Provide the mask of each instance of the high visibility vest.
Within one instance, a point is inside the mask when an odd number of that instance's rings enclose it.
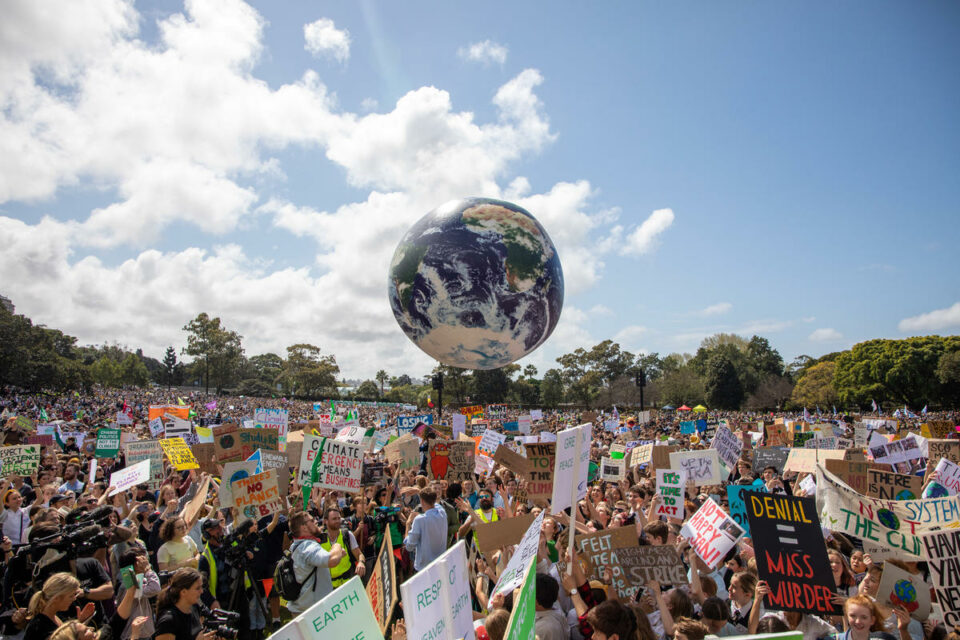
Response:
[[[491,512],[491,518],[492,519],[488,520],[484,517],[482,509],[475,509],[474,512],[481,522],[485,523],[496,522],[498,521],[498,513],[495,507]],[[474,542],[476,545],[478,541],[476,531],[474,531]]]
[[[349,577],[344,575],[350,570],[351,566],[350,556],[351,551],[344,541],[343,531],[342,527],[339,531],[336,541],[345,550],[345,554],[339,563],[334,567],[330,569],[330,573],[332,580],[332,584],[335,588],[346,582]],[[333,546],[328,537],[327,542],[321,543],[321,547],[329,552]]]
[[[209,593],[215,598],[217,597],[216,589],[217,583],[217,566],[212,551],[209,546],[209,544],[206,544],[202,553],[203,557],[205,557],[208,563],[209,568],[208,589]]]

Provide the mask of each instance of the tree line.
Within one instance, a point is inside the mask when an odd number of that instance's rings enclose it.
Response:
[[[836,409],[843,411],[868,408],[874,400],[889,410],[908,404],[914,411],[926,404],[930,410],[960,406],[960,336],[927,336],[898,340],[878,339],[859,343],[850,349],[814,358],[802,354],[787,364],[765,337],[719,333],[704,339],[695,354],[632,354],[610,339],[560,356],[556,366],[539,375],[536,366],[512,364],[492,371],[472,371],[440,365],[417,380],[406,373],[392,375],[382,369],[347,394],[349,398],[409,403],[423,407],[440,401],[440,393],[430,382],[442,373],[444,404],[506,403],[549,408],[562,406],[639,408],[642,388],[644,408],[703,404],[712,409],[737,410]],[[75,338],[14,313],[13,305],[0,304],[0,383],[35,390],[64,390],[84,388],[97,384],[109,387],[177,386],[196,385],[208,391],[263,397],[278,395],[309,399],[339,398],[345,385],[335,356],[310,343],[290,345],[284,355],[269,353],[247,356],[240,335],[217,318],[201,312],[183,327],[186,345],[178,352],[171,344],[161,361],[116,344],[78,346]]]

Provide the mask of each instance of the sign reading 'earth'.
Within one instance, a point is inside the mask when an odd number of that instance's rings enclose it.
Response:
[[[564,288],[561,264],[555,248],[545,230],[533,216],[516,204],[485,198],[467,198],[443,204],[419,220],[403,237],[392,259],[388,288],[391,307],[403,331],[419,348],[443,364],[468,369],[495,369],[511,363],[532,352],[549,337],[558,322],[563,302]]]

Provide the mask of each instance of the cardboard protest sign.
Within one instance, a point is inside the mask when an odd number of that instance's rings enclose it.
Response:
[[[915,476],[895,473],[873,469],[867,469],[868,486],[866,496],[892,500],[912,500],[920,498],[923,484],[922,478]]]
[[[284,451],[286,439],[289,432],[289,413],[287,409],[275,409],[257,408],[254,413],[254,424],[255,428],[276,428],[278,433],[278,450]]]
[[[397,587],[390,527],[385,527],[384,538],[379,554],[372,568],[366,588],[366,592],[371,605],[374,616],[382,632],[386,633],[395,606],[397,602]]]
[[[727,427],[722,426],[717,429],[716,434],[711,443],[711,448],[716,450],[720,459],[729,471],[735,468],[743,447],[743,442],[732,433]]]
[[[508,621],[503,640],[528,640],[535,637],[536,569],[536,558],[530,560],[526,568],[519,596],[514,602],[514,606]]]
[[[151,478],[146,482],[152,492],[160,488],[164,478],[163,452],[158,440],[148,440],[144,441],[134,441],[123,443],[126,465],[132,465],[145,460],[150,460]]]
[[[97,433],[97,437],[95,455],[96,458],[116,458],[118,454],[120,446],[120,439],[121,429],[100,428]]]
[[[477,524],[475,531],[477,538],[477,547],[483,554],[488,554],[505,546],[518,544],[536,517],[532,513],[508,518],[503,518],[495,522]]]
[[[745,499],[750,494],[747,492],[768,493],[766,486],[762,484],[758,485],[729,485],[726,487],[728,499],[728,507],[730,516],[744,529],[744,535],[752,538],[746,511]]]
[[[556,441],[546,443],[531,443],[525,444],[526,458],[530,466],[526,486],[528,497],[535,501],[548,499],[552,496],[554,481],[554,470],[556,455]]]
[[[928,480],[929,484],[924,489],[922,498],[940,497],[951,495],[957,495],[960,491],[960,466],[944,457],[939,462],[934,470],[930,475]]]
[[[460,413],[468,417],[472,417],[478,415],[482,415],[484,410],[482,405],[470,405],[472,406],[462,407],[459,410]]]
[[[867,495],[867,479],[868,463],[861,461],[833,460],[826,460],[825,465],[826,469],[834,474],[852,489],[861,494]]]
[[[790,449],[786,447],[767,446],[754,449],[753,458],[753,469],[759,474],[763,469],[769,466],[775,467],[778,473],[782,473],[789,453]]]
[[[639,546],[635,545],[617,548],[617,558],[623,568],[629,583],[641,587],[645,585],[651,580],[656,580],[662,585],[680,585],[687,584],[686,568],[681,561],[680,556],[674,547],[669,545],[655,546],[651,545]]]
[[[845,450],[799,449],[795,448],[790,450],[787,460],[784,466],[784,471],[791,471],[809,473],[814,473],[818,463],[823,463],[829,459],[844,459],[847,453]]]
[[[32,474],[37,470],[40,460],[40,445],[21,445],[17,446],[7,446],[0,448],[0,471],[5,476],[15,475],[20,476],[28,476]]]
[[[530,469],[530,461],[525,457],[514,451],[509,447],[501,445],[497,449],[492,459],[499,464],[521,476],[528,476]]]
[[[939,606],[943,613],[943,620],[948,629],[960,625],[960,572],[957,567],[960,556],[960,530],[952,530],[929,533],[922,537],[923,549],[923,557],[927,562]]]
[[[419,444],[416,437],[406,434],[384,446],[383,451],[388,461],[392,464],[398,464],[400,470],[415,468],[419,466]]]
[[[552,513],[559,513],[565,509],[571,507],[579,500],[586,496],[592,428],[592,424],[586,423],[561,431],[558,435],[551,507]]]
[[[433,439],[430,444],[428,470],[430,479],[439,480],[446,480],[450,482],[460,482],[464,480],[473,480],[474,462],[474,446],[472,442],[441,440]]]
[[[173,438],[166,438],[159,441],[164,453],[175,469],[181,470],[199,469],[199,465],[191,450],[181,437],[175,437]]]
[[[930,616],[931,605],[930,590],[921,575],[909,573],[890,563],[885,563],[876,598],[878,603],[895,607],[900,606],[905,607],[912,617],[920,621],[926,620]]]
[[[656,510],[656,516],[662,515],[670,518],[683,519],[685,511],[686,470],[658,469],[656,473],[656,489],[661,498]]]
[[[781,423],[769,425],[764,424],[761,428],[765,431],[764,444],[769,447],[774,447],[783,446],[789,444],[790,442],[785,425]]]
[[[884,500],[862,496],[845,485],[834,475],[821,466],[817,470],[817,505],[821,521],[828,529],[861,538],[865,543],[869,541],[897,550],[908,556],[908,560],[922,559],[920,534],[950,525],[955,526],[960,520],[960,507],[955,496],[917,500],[898,501]]]
[[[625,560],[638,558],[638,554],[626,550],[640,547],[635,527],[610,527],[594,533],[576,536],[576,543],[584,559],[590,567],[592,578],[600,579],[605,568],[610,568],[612,575],[612,584],[621,598],[631,598],[643,585],[630,570],[633,565],[628,565]]]
[[[713,569],[721,562],[723,558],[735,545],[743,535],[743,529],[712,500],[708,499],[686,523],[681,527],[681,534],[688,539],[697,554],[709,568]]]
[[[625,476],[625,460],[622,458],[618,459],[608,458],[601,459],[601,468],[600,475],[603,480],[613,481],[617,481]]]
[[[311,436],[305,436],[300,470],[301,478],[306,474],[305,482],[309,482],[314,460],[318,454],[321,458],[318,470],[318,477],[312,486],[328,489],[333,489],[350,493],[358,493],[362,491],[362,478],[363,452],[359,446],[345,443],[334,439]]]
[[[670,468],[677,470],[682,470],[686,472],[687,481],[697,486],[718,485],[723,481],[723,475],[720,469],[718,452],[712,449],[693,451],[678,451],[670,454]]]
[[[465,542],[461,540],[400,586],[401,596],[404,604],[407,638],[456,638],[475,639],[465,546]]]
[[[747,516],[750,525],[760,579],[768,581],[770,591],[765,598],[765,606],[769,609],[804,612],[822,616],[837,614],[841,609],[831,602],[836,588],[828,559],[814,499],[775,494],[747,493],[745,500]]]
[[[630,455],[630,466],[633,467],[639,465],[651,463],[652,452],[654,445],[651,443],[639,445],[633,448]]]
[[[109,486],[116,487],[108,496],[112,496],[127,490],[139,484],[148,482],[151,478],[150,459],[147,459],[114,472],[110,475]]]
[[[235,433],[240,447],[240,457],[244,459],[249,458],[256,450],[260,449],[274,451],[279,451],[279,430],[275,427],[263,427],[265,428],[241,429]]]
[[[21,444],[35,444],[43,446],[53,446],[54,442],[53,436],[49,434],[44,434],[42,435],[34,435],[26,436],[21,439]]]
[[[944,439],[954,432],[954,426],[952,422],[948,420],[929,420],[926,424],[930,434],[929,437],[937,439]]]
[[[193,426],[190,420],[183,419],[173,416],[169,416],[165,424],[164,438],[169,438],[178,437],[183,438],[185,442],[189,440],[189,436],[193,435]]]
[[[478,448],[479,453],[487,456],[493,458],[498,447],[506,441],[506,435],[488,428],[484,432],[479,443]]]
[[[530,561],[535,559],[538,551],[541,527],[547,510],[542,510],[536,517],[527,529],[503,571],[500,575],[491,595],[499,593],[508,593],[522,584],[524,570]]]
[[[928,451],[928,459],[939,459],[944,458],[960,465],[960,441],[956,440],[949,440],[927,439]]]
[[[360,577],[355,575],[349,580],[270,636],[274,640],[308,640],[314,638],[328,638],[374,640],[383,640],[384,636],[375,618]]]
[[[401,416],[397,418],[397,427],[400,434],[411,433],[417,425],[420,424],[433,425],[433,418],[432,414],[422,414],[424,415],[410,416]]]
[[[221,464],[229,461],[241,459],[241,448],[239,438],[240,427],[236,424],[232,423],[227,423],[212,427],[214,440],[215,452],[218,460]]]
[[[670,456],[673,453],[678,451],[679,447],[672,445],[654,445],[651,451],[650,468],[651,472],[664,468],[672,468]]]
[[[234,506],[247,518],[256,520],[284,510],[286,490],[281,494],[276,471],[268,468],[266,471],[231,482],[231,492]]]

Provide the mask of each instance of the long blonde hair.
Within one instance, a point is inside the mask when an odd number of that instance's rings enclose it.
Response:
[[[76,620],[70,620],[61,625],[49,636],[47,640],[77,640],[80,636],[79,629],[86,626]]]
[[[60,572],[52,575],[45,581],[41,590],[33,594],[29,602],[27,614],[27,618],[31,619],[43,610],[52,599],[69,593],[72,594],[79,588],[80,583],[74,575],[66,572]]]

